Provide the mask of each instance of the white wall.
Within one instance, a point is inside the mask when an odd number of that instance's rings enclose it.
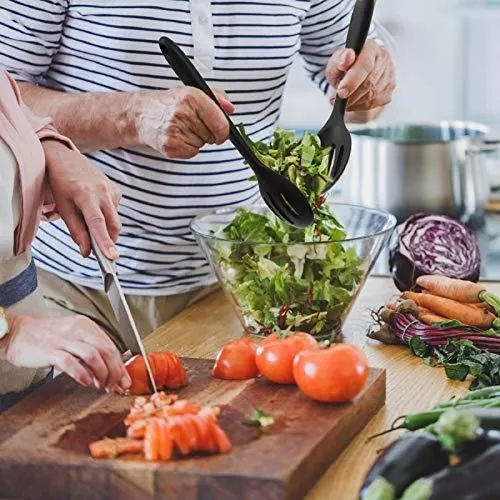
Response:
[[[378,0],[375,17],[392,33],[398,45],[397,59],[398,87],[392,104],[381,118],[385,121],[416,121],[460,119],[474,119],[495,126],[495,122],[500,122],[500,0],[488,8],[464,11],[462,0]],[[291,128],[319,128],[328,114],[328,102],[308,79],[299,63],[293,69],[286,91],[281,122],[283,126]],[[477,3],[469,0],[469,4]]]

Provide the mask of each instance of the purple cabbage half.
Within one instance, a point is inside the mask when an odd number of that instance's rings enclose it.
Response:
[[[448,216],[434,215],[419,213],[410,217],[398,228],[396,237],[390,250],[389,263],[394,282],[400,291],[411,290],[415,285],[416,279],[422,275],[439,275],[477,282],[480,274],[480,251],[478,243],[474,235],[464,224]]]

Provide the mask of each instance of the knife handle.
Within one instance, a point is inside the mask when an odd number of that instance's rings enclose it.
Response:
[[[116,268],[115,263],[106,257],[97,244],[94,238],[91,235],[91,247],[94,254],[104,277],[109,274],[116,275]]]

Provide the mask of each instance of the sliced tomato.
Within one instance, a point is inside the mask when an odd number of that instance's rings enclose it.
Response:
[[[189,446],[188,437],[184,433],[182,427],[181,421],[181,417],[173,417],[168,421],[169,425],[169,429],[174,443],[178,451],[183,455],[189,454],[190,450]]]
[[[169,367],[169,372],[168,377],[165,384],[166,388],[171,389],[176,389],[185,386],[187,383],[187,375],[185,370],[179,358],[174,354],[170,352],[165,352],[169,355],[165,357]]]
[[[129,360],[126,365],[126,368],[130,376],[132,383],[130,389],[129,388],[131,394],[147,394],[152,392],[149,381],[147,370],[145,365],[144,360],[141,355],[136,355]]]
[[[200,451],[200,445],[198,437],[197,428],[193,420],[196,420],[196,416],[191,414],[187,414],[182,416],[182,421],[181,425],[185,440],[186,440],[191,451]]]
[[[177,389],[186,385],[188,381],[186,372],[180,360],[174,353],[167,351],[152,352],[148,354],[148,359],[150,363],[157,388],[159,390],[163,388],[172,389]],[[146,394],[152,392],[146,367],[142,356],[138,355],[130,359],[126,365],[127,370],[132,380],[132,384],[130,389],[130,393],[135,394]]]
[[[217,451],[220,453],[227,453],[231,451],[232,445],[227,435],[218,425],[214,423],[212,429],[213,434],[217,447]]]
[[[198,449],[205,452],[210,451],[211,438],[210,437],[210,427],[206,420],[198,415],[193,419],[193,425],[195,429],[197,437],[198,445]]]
[[[159,450],[160,454],[160,459],[163,461],[167,461],[171,459],[173,452],[173,445],[167,421],[161,420],[159,424],[160,430]]]
[[[163,353],[159,352],[152,352],[147,355],[152,369],[156,385],[158,389],[164,387],[168,376],[168,366],[166,362],[165,364]]]
[[[144,451],[146,459],[151,461],[155,461],[160,459],[160,425],[158,420],[154,418],[148,425],[146,429],[144,443]]]

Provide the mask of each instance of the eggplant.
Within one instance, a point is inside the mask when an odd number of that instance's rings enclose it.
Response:
[[[393,494],[392,498],[399,498],[408,486],[418,479],[440,470],[449,464],[449,453],[441,447],[439,440],[432,434],[422,431],[406,433],[398,440],[389,445],[377,459],[368,473],[360,490],[360,500],[381,500],[385,498],[390,498],[388,491],[392,490]],[[388,493],[384,498],[381,490]]]
[[[454,467],[447,467],[427,477],[419,479],[406,490],[400,500],[449,500],[453,499],[468,500],[498,500],[500,496],[500,445],[496,445],[489,448],[483,453],[472,460]]]
[[[473,459],[480,455],[493,446],[500,445],[500,431],[496,430],[481,430],[477,439],[463,443],[458,455],[462,464]]]

